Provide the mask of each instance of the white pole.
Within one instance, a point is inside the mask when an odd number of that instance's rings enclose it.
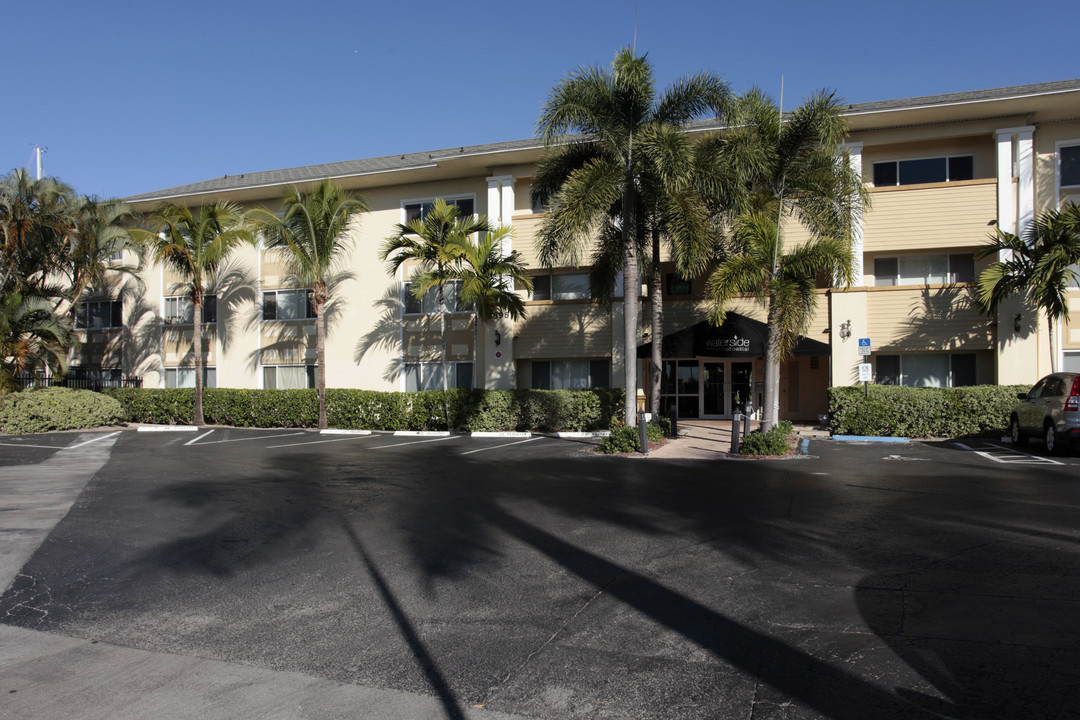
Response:
[[[39,146],[35,146],[36,160],[36,179],[41,180],[43,175],[42,158],[43,149]]]

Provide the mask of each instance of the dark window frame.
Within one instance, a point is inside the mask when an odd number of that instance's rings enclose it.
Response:
[[[923,157],[874,162],[872,166],[872,180],[874,187],[889,187],[947,182],[957,182],[974,179],[974,154],[958,154],[956,155]],[[928,163],[943,162],[943,172],[939,179],[924,179],[905,181],[905,169],[910,177],[928,170]],[[970,169],[966,166],[970,163]]]

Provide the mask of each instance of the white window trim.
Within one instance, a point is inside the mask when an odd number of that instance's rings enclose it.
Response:
[[[1080,147],[1080,139],[1074,139],[1072,140],[1060,140],[1055,142],[1055,184],[1056,192],[1055,197],[1060,204],[1061,191],[1065,190],[1080,190],[1080,185],[1061,185],[1061,149],[1065,147]]]
[[[309,300],[307,294],[311,292],[312,288],[278,288],[269,290],[261,290],[260,297],[259,317],[262,322],[302,322],[315,320],[315,316],[307,317],[306,312],[307,304]],[[303,293],[303,301],[305,304],[305,316],[296,318],[282,318],[266,319],[264,315],[266,296],[272,293],[276,295],[279,293]]]
[[[954,279],[956,273],[952,265],[952,255],[974,255],[974,253],[955,252],[957,253],[945,252],[943,253],[908,253],[875,255],[869,263],[874,268],[873,277],[873,287],[923,287],[927,283],[903,285],[899,283],[899,262],[901,258],[924,257],[944,256],[946,260],[946,273],[949,279],[944,283],[934,283],[938,284],[956,284],[960,282]],[[878,276],[876,272],[877,261],[890,259],[897,260],[897,275],[893,276],[896,281],[895,285],[877,285]],[[975,276],[977,281],[978,274],[976,271]]]
[[[264,363],[260,365],[258,380],[258,389],[265,389],[265,370],[269,368],[275,368],[275,373],[277,368],[317,368],[317,363]],[[313,387],[317,387],[318,380],[316,375]],[[308,390],[313,388],[304,388]]]
[[[878,186],[873,183],[874,167],[878,164],[907,162],[912,161],[931,160],[943,158],[946,160],[946,175],[948,171],[948,161],[953,158],[970,157],[973,161],[973,178],[974,176],[974,153],[957,153],[959,154],[939,155],[935,155],[920,157],[912,157],[898,158],[894,160],[880,160],[871,162],[870,187],[910,187],[915,185],[928,184],[935,184],[933,183],[921,183],[902,185],[899,181],[899,168],[897,164],[897,183],[893,185]],[[961,181],[949,181],[947,177],[942,181],[933,181],[936,182],[963,182]]]

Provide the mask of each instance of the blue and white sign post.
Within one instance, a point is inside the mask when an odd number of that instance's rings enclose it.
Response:
[[[872,367],[870,363],[861,363],[859,366],[859,380],[864,382],[864,397],[868,397],[868,384],[872,375]],[[871,343],[870,338],[858,338],[858,353],[860,357],[868,357],[871,353]]]

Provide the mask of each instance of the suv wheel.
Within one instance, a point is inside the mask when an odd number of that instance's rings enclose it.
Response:
[[[1017,416],[1012,416],[1010,424],[1010,432],[1013,445],[1017,447],[1025,447],[1028,443],[1028,437],[1023,434],[1020,428],[1019,421]]]
[[[1045,430],[1045,441],[1046,449],[1048,454],[1058,454],[1060,451],[1059,443],[1057,443],[1056,432],[1053,423],[1047,423]]]

